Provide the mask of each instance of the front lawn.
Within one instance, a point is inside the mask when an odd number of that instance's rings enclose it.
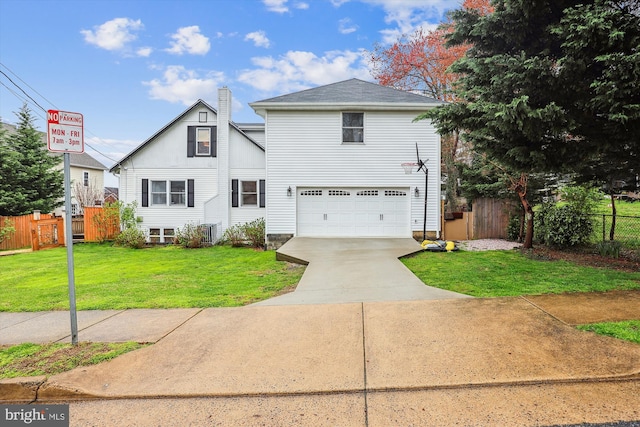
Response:
[[[235,248],[220,246],[198,249],[185,249],[175,246],[155,247],[138,250],[95,244],[74,244],[76,297],[78,310],[140,308],[172,308],[240,306],[272,297],[295,287],[304,271],[304,267],[276,261],[274,252],[257,251],[249,248]],[[64,310],[69,309],[66,248],[55,249],[0,257],[0,311],[31,311]]]
[[[595,324],[579,325],[577,328],[584,331],[589,331],[608,336],[633,342],[640,344],[640,320],[630,320],[631,321],[597,323]]]
[[[405,258],[401,261],[427,285],[449,290],[477,297],[493,297],[572,292],[598,292],[616,290],[640,289],[640,272],[630,272],[584,266],[561,260],[551,260],[533,259],[518,251],[495,251],[473,252],[461,251],[457,252],[423,252],[411,257]]]

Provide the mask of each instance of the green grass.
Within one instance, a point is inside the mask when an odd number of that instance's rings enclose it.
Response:
[[[474,252],[460,251],[458,252],[423,252],[411,257],[405,258],[401,261],[427,285],[449,290],[477,297],[492,297],[574,292],[586,292],[618,290],[640,289],[640,272],[632,273],[613,270],[581,266],[563,261],[547,261],[528,258],[519,251],[496,251]]]
[[[95,244],[74,245],[76,301],[78,310],[141,308],[171,308],[239,306],[275,296],[285,288],[297,285],[305,267],[275,261],[275,252],[257,251],[253,249],[222,246],[188,250],[175,246],[155,247],[139,250]],[[69,309],[66,248],[55,249],[0,257],[0,311],[27,311],[64,310]]]
[[[640,320],[629,320],[629,321],[601,323],[582,325],[577,326],[578,329],[585,331],[589,331],[608,336],[640,344]]]
[[[128,352],[146,346],[133,342],[125,343],[80,343],[75,346],[68,344],[45,344],[41,345],[28,343],[0,348],[0,378],[9,378],[44,375],[53,375],[73,369],[79,366],[86,366],[100,363],[114,358]]]
[[[632,202],[628,201],[616,200],[615,204],[616,210],[617,215],[628,216],[636,216],[640,217],[640,202]],[[612,214],[611,207],[611,199],[602,199],[596,208],[594,214],[603,214],[610,215]]]

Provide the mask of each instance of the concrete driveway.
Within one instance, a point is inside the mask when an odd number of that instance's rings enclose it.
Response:
[[[257,303],[256,305],[322,304],[418,300],[434,300],[458,298],[470,298],[465,295],[427,286],[400,262],[398,258],[422,251],[421,246],[412,238],[314,238],[296,237],[290,240],[277,251],[277,259],[290,261],[309,265],[294,292]]]

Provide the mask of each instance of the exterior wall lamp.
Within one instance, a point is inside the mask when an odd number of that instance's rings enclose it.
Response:
[[[292,196],[292,188],[289,186],[287,190],[287,196],[290,197]]]
[[[415,189],[414,193],[416,198],[418,198],[420,196],[420,192],[418,187],[415,187]]]

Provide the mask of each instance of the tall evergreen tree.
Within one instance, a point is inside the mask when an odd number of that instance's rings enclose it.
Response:
[[[629,154],[621,140],[635,135],[636,119],[637,103],[633,95],[629,96],[640,80],[638,73],[628,75],[621,69],[635,71],[638,43],[631,47],[634,36],[629,37],[627,33],[639,30],[628,23],[636,21],[630,16],[621,28],[612,18],[603,29],[597,21],[599,11],[615,9],[615,3],[634,4],[638,0],[541,0],[533,2],[525,0],[494,0],[495,13],[484,16],[469,10],[458,10],[451,17],[457,23],[449,41],[454,44],[471,43],[466,56],[452,66],[452,71],[462,75],[456,93],[461,101],[425,113],[422,118],[432,118],[442,134],[461,129],[476,149],[511,170],[518,171],[524,176],[539,172],[570,172],[595,159],[599,161],[598,150],[615,145],[619,155]],[[586,7],[595,12],[586,19],[593,25],[589,46],[597,46],[591,50],[579,43],[582,27],[577,20]],[[531,247],[533,231],[533,211],[521,193],[520,200],[529,215],[525,247]],[[588,62],[601,63],[599,71],[595,69],[577,73],[568,70],[572,67],[578,70]],[[618,88],[618,83],[623,88],[619,96],[612,97],[609,92]],[[625,42],[607,44],[607,40],[621,38]],[[624,136],[611,137],[611,132],[623,132]],[[604,109],[591,108],[601,106],[604,101],[608,103]],[[599,126],[593,126],[597,117]]]
[[[63,179],[63,170],[59,168],[61,157],[50,155],[42,139],[41,133],[34,128],[34,119],[26,103],[17,114],[18,120],[16,132],[0,137],[0,152],[2,158],[0,165],[0,216],[13,216],[27,214],[35,210],[49,212],[61,205],[64,194]]]

